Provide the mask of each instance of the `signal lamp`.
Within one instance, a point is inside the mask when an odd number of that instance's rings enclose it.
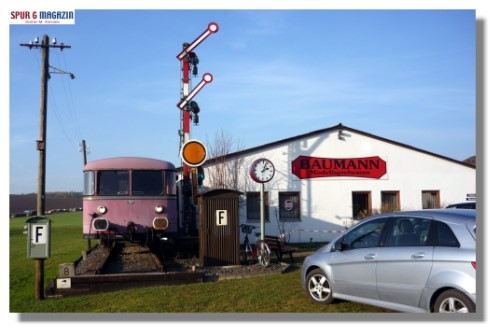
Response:
[[[197,167],[197,179],[198,185],[202,186],[203,185],[203,181],[205,178],[204,168],[202,166],[198,166],[200,167]]]
[[[199,105],[194,101],[190,101],[189,104],[189,110],[195,114],[199,113],[200,111]]]

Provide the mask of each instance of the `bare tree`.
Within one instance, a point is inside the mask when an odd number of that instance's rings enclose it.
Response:
[[[216,132],[213,141],[207,140],[208,158],[211,160],[210,165],[206,171],[206,176],[209,182],[210,187],[215,188],[224,188],[236,190],[240,190],[241,186],[241,172],[244,159],[236,154],[242,149],[241,141],[234,140],[233,136],[221,130]]]

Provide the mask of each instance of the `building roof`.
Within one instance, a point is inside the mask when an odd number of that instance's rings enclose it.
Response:
[[[341,123],[334,126],[314,131],[291,137],[250,148],[230,153],[225,156],[225,159],[229,159],[235,157],[239,157],[251,154],[255,152],[259,152],[294,141],[317,136],[321,134],[334,132],[335,131],[344,131],[354,133],[375,139],[376,140],[384,142],[401,147],[412,150],[432,156],[471,168],[476,169],[475,165],[466,160],[467,161],[460,161],[424,150],[405,144],[391,140],[375,135],[345,126]],[[219,158],[211,158],[204,163],[207,165],[219,162]]]

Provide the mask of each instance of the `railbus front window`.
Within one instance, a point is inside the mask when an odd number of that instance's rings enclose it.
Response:
[[[98,172],[98,194],[101,195],[111,196],[114,195],[128,195],[129,187],[129,175],[128,171],[124,170],[112,170],[108,171],[102,171]]]
[[[132,172],[132,194],[138,196],[159,196],[164,194],[164,176],[163,171],[147,170],[138,170]]]
[[[84,187],[83,194],[86,195],[93,195],[94,193],[95,180],[95,176],[93,171],[88,171],[84,172]]]
[[[167,170],[166,173],[166,193],[169,195],[175,195],[176,193],[176,185],[175,170]]]

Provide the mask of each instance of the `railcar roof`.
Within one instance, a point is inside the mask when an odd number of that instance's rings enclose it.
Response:
[[[88,163],[84,166],[84,170],[96,170],[101,169],[103,170],[114,169],[175,169],[175,167],[172,163],[167,161],[149,158],[137,157],[117,157],[113,158],[109,158],[97,160]]]

